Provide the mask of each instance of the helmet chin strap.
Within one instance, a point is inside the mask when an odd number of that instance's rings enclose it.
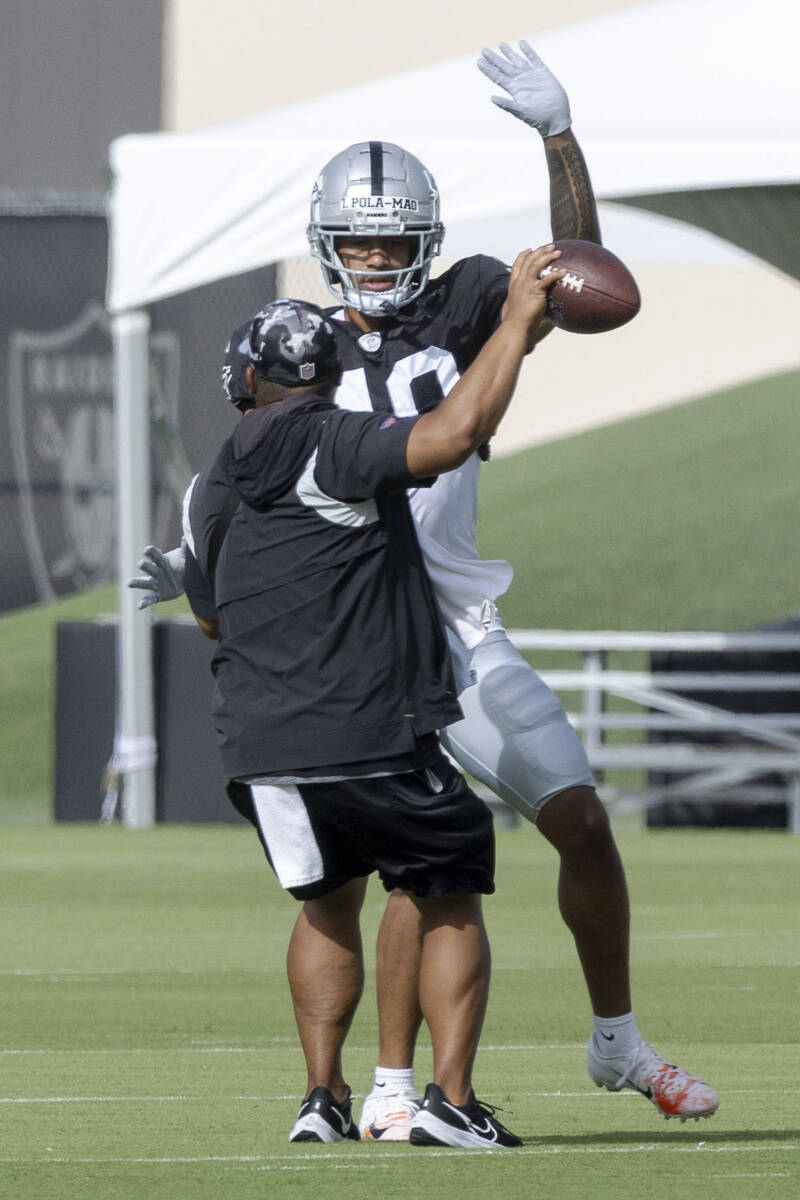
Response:
[[[348,272],[338,272],[344,304],[368,315],[381,316],[395,316],[402,306],[413,299],[418,289],[412,288],[410,284],[400,287],[396,287],[388,295],[367,292],[351,283]]]

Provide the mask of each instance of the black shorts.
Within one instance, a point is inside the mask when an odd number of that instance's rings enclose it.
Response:
[[[358,778],[332,783],[253,785],[234,780],[228,784],[228,794],[238,811],[254,824],[269,861],[282,886],[300,901],[323,896],[353,879],[377,871],[387,891],[398,887],[425,898],[450,893],[494,893],[494,836],[492,814],[443,755],[431,768],[376,778]]]

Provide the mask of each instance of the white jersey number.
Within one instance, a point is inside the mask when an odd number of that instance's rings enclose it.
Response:
[[[433,346],[409,355],[395,363],[386,379],[386,386],[395,414],[405,417],[418,415],[411,388],[412,381],[435,371],[444,397],[450,392],[460,376],[455,360],[449,351]],[[337,405],[342,408],[358,411],[371,411],[372,408],[364,368],[358,368],[344,372],[335,397]]]

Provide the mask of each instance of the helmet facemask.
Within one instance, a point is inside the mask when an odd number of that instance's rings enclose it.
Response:
[[[338,154],[322,171],[312,193],[310,222],[307,230],[312,256],[318,259],[325,282],[335,299],[369,315],[389,315],[418,297],[427,285],[432,260],[440,251],[444,230],[439,218],[439,196],[432,176],[419,161],[399,147],[389,143],[359,143]],[[336,250],[336,238],[358,239],[382,237],[410,239],[412,249],[408,265],[385,270],[345,268]],[[394,286],[378,293],[366,290],[360,285],[363,278],[388,278]]]
[[[379,234],[373,232],[367,233],[340,232],[335,234],[325,231],[320,233],[320,250],[315,255],[319,260],[328,289],[338,299],[343,299],[345,305],[373,315],[389,315],[416,298],[427,284],[432,259],[438,252],[438,245],[433,249],[434,235],[427,231],[402,232],[398,229],[382,228]],[[375,236],[396,237],[403,236],[412,246],[408,265],[401,268],[378,269],[345,267],[336,249],[336,241],[341,237],[351,237],[363,236],[372,240]],[[363,288],[360,281],[367,279],[385,278],[394,285],[389,289],[375,292]]]

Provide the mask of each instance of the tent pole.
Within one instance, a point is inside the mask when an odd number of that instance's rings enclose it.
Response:
[[[125,826],[132,829],[151,828],[155,821],[155,778],[156,750],[153,694],[152,623],[149,615],[138,611],[136,594],[126,584],[141,552],[150,539],[149,352],[149,317],[145,311],[131,310],[113,316],[115,411],[116,440],[119,616],[117,643],[117,716],[113,764],[121,780],[122,820]]]

